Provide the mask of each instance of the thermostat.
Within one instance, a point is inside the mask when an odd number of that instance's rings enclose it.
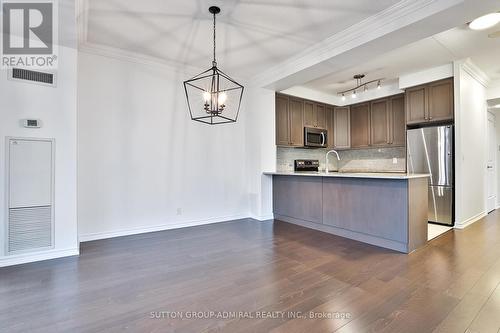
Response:
[[[41,123],[40,120],[36,119],[23,119],[22,122],[24,127],[27,128],[39,128],[41,127]]]

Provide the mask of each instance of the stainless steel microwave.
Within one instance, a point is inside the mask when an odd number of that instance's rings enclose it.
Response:
[[[321,147],[319,148],[327,147],[327,130],[325,129],[317,128],[305,127],[304,130],[304,146],[309,147]]]

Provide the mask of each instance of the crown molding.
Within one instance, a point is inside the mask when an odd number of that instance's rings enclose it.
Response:
[[[474,63],[473,64],[472,60],[469,58],[463,60],[457,61],[457,64],[466,72],[470,75],[477,81],[486,88],[489,86],[491,81],[489,77]]]
[[[325,61],[347,51],[355,48],[435,14],[464,2],[464,0],[403,0],[384,10],[306,49],[299,54],[289,59],[285,62],[268,70],[263,73],[252,78],[251,80],[256,85],[265,86],[270,84],[304,69]]]
[[[79,45],[78,52],[101,56],[117,60],[151,67],[170,72],[179,73],[186,77],[190,77],[208,69],[209,66],[202,68],[189,65],[182,63],[166,60],[161,58],[153,57],[142,54],[100,44],[90,43],[88,42],[83,44]],[[248,85],[248,79],[243,78],[236,76],[231,77],[244,85]]]
[[[159,58],[148,56],[142,54],[116,48],[87,42],[79,45],[79,52],[102,56],[122,61],[159,68],[166,70],[178,72],[195,73],[200,71],[203,69],[169,61]]]

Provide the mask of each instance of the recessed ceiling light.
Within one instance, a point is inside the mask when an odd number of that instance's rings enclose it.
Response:
[[[482,30],[490,28],[494,26],[500,22],[500,13],[491,13],[486,15],[485,15],[478,18],[469,23],[469,28],[473,30]]]

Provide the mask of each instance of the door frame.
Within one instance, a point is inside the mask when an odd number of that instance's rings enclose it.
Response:
[[[493,207],[492,211],[488,205],[489,190],[488,192],[489,173],[488,170],[485,170],[486,176],[485,197],[486,203],[485,205],[487,214],[499,208],[498,201],[498,186],[499,188],[498,179],[498,159],[499,155],[498,150],[498,140],[496,127],[497,125],[497,119],[496,114],[488,110],[487,113],[487,123],[486,130],[487,142],[486,165],[486,169],[488,165],[489,152],[491,142],[490,141],[490,135],[489,122],[492,121],[494,126],[493,134],[494,136],[494,142],[493,142],[495,154],[493,159],[494,177],[494,184],[495,202],[493,203]]]

